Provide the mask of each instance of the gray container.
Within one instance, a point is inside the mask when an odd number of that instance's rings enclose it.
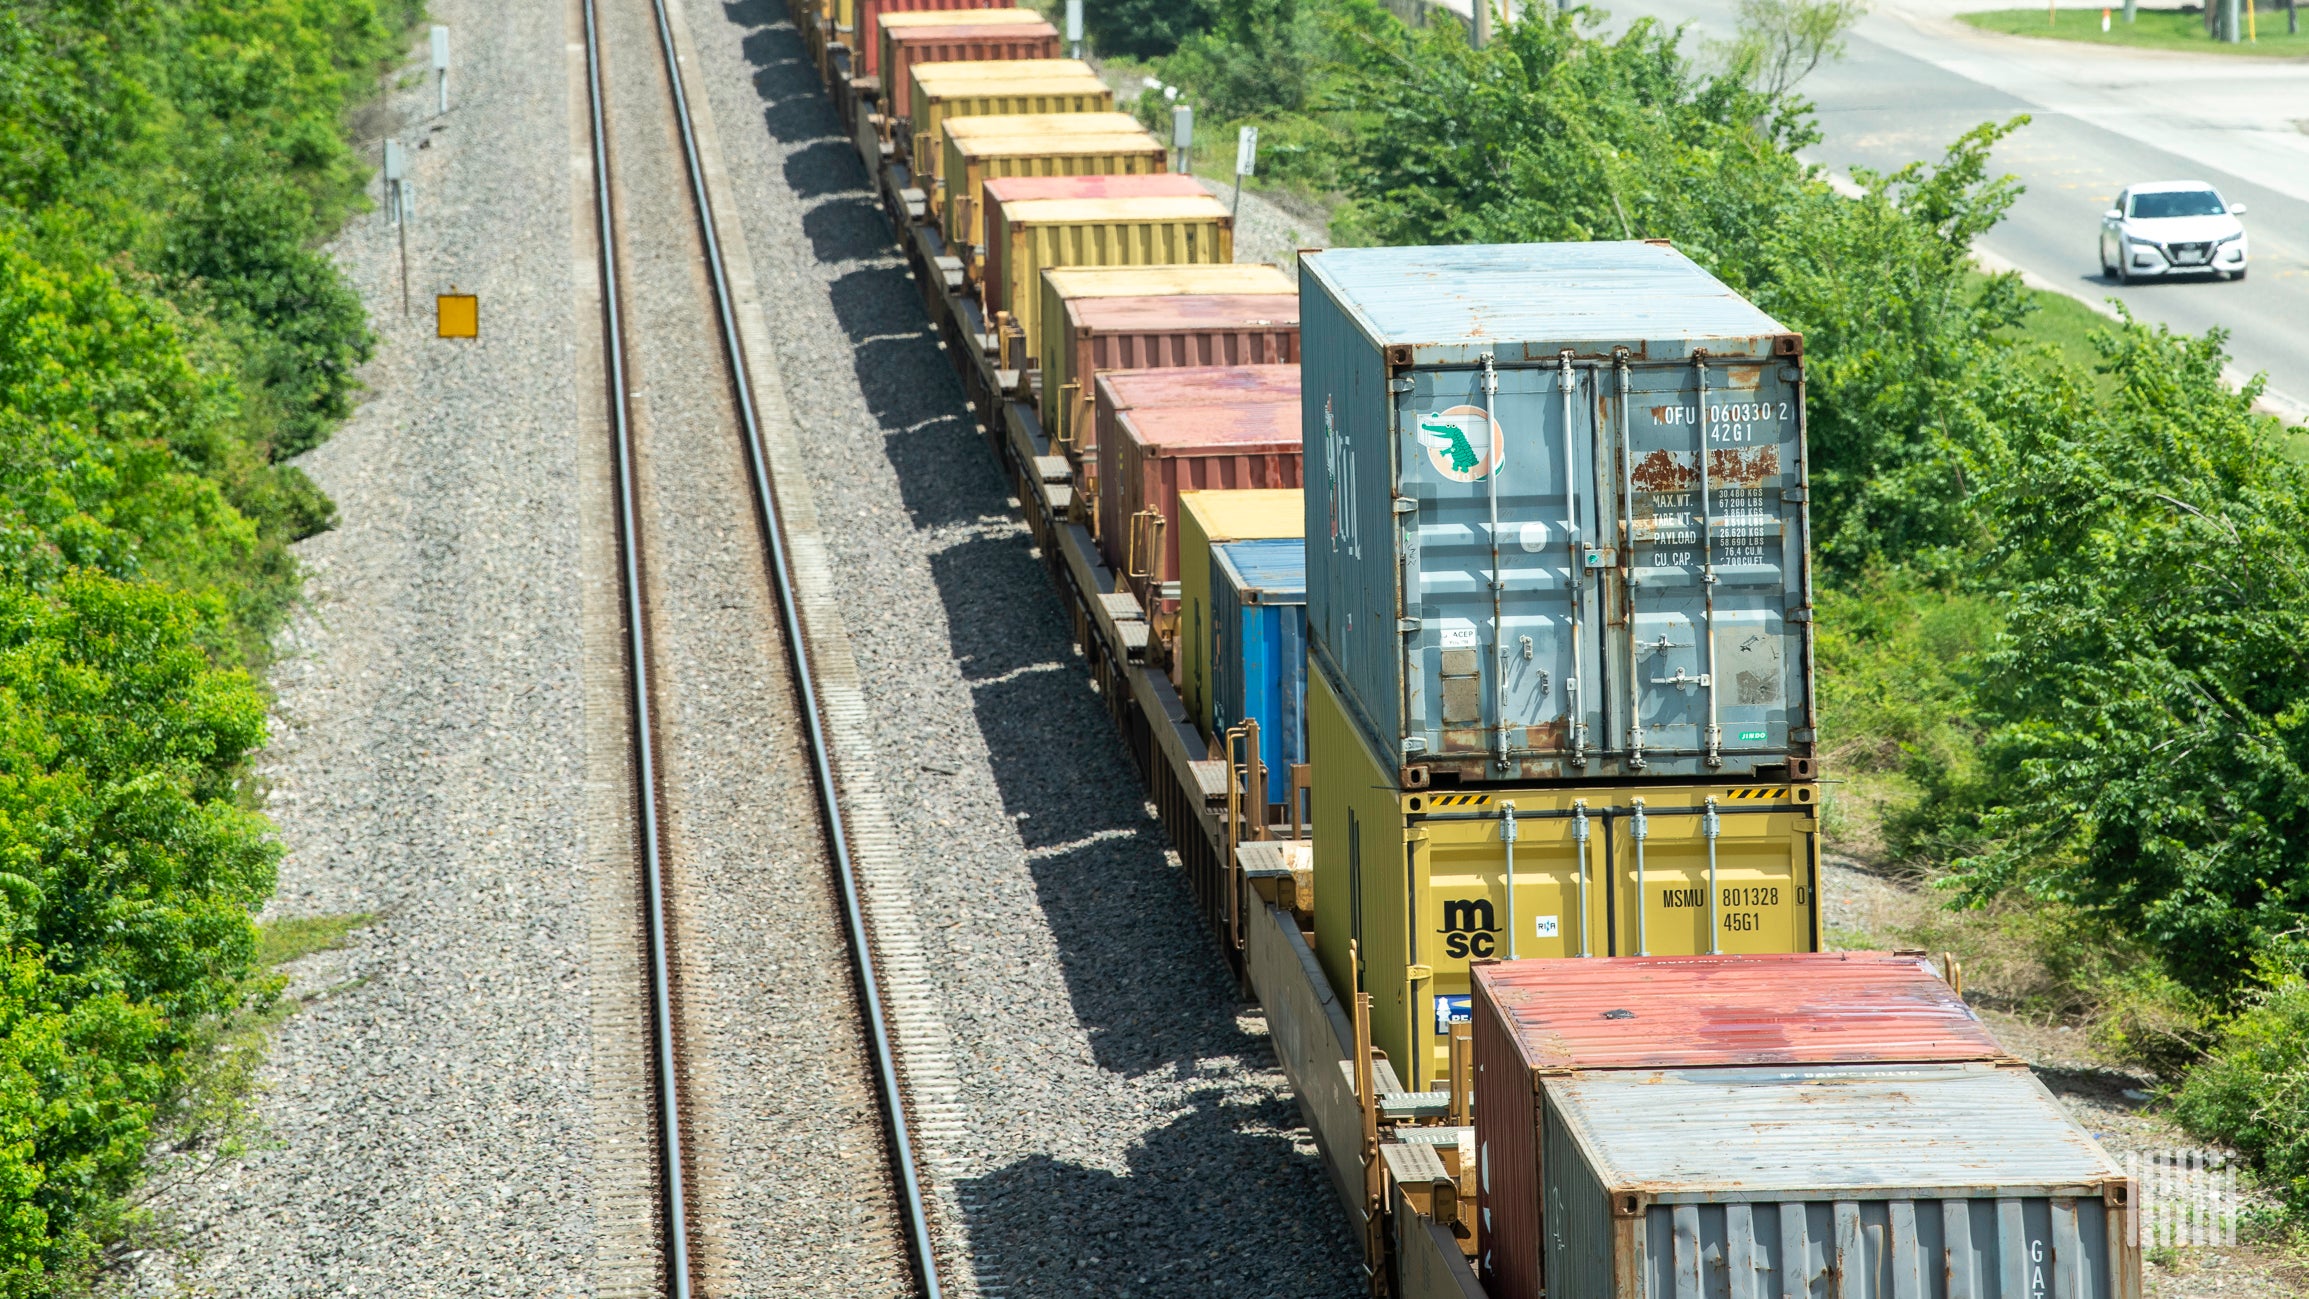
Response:
[[[1487,1283],[1495,1299],[1536,1299],[1542,1278],[1547,1299],[2140,1299],[2140,1256],[2129,1226],[2135,1188],[2024,1067],[1968,1064],[1600,1071],[1552,1077],[1505,1107],[1537,1128],[1538,1169],[1494,1167],[1497,1134],[1478,1126],[1480,1213],[1496,1214],[1490,1196],[1540,1189],[1543,1263],[1536,1277],[1528,1262],[1487,1257]]]
[[[1670,247],[1635,242],[1334,250],[1305,256],[1301,275],[1311,649],[1346,686],[1349,708],[1382,751],[1398,754],[1403,785],[1703,777],[1810,778],[1814,746],[1801,340]]]

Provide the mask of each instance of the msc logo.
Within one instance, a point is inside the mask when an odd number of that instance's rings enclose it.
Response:
[[[1443,935],[1445,954],[1454,959],[1487,958],[1495,954],[1497,928],[1493,904],[1486,898],[1470,899],[1446,899],[1442,904]]]

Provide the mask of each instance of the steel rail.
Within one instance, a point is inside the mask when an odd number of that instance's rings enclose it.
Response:
[[[768,548],[768,564],[790,653],[826,833],[842,903],[879,1087],[888,1121],[892,1157],[903,1194],[902,1207],[923,1293],[929,1299],[943,1299],[899,1078],[895,1050],[889,1034],[827,734],[816,688],[816,677],[790,565],[784,522],[776,501],[734,303],[665,0],[652,0],[684,158],[715,300],[723,348],[729,366],[755,502]]]
[[[663,1204],[668,1299],[690,1299],[687,1213],[670,981],[650,668],[624,344],[620,287],[606,130],[596,0],[584,0],[586,55],[611,420],[613,429],[624,613],[627,625],[628,676],[634,731],[634,747],[660,1140],[663,1154]]]

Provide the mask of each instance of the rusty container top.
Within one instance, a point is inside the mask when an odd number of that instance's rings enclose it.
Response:
[[[899,118],[910,116],[909,70],[919,64],[1058,58],[1061,46],[1057,29],[1030,10],[986,9],[886,15],[869,75],[878,77],[885,100],[882,111]],[[898,19],[943,20],[899,23]]]
[[[1092,469],[1098,464],[1097,448],[1111,438],[1118,413],[1142,407],[1194,406],[1301,400],[1300,367],[1288,364],[1258,365],[1200,366],[1094,373],[1091,418],[1081,429],[1076,454]],[[1095,497],[1098,483],[1094,474],[1083,488]]]
[[[1152,613],[1175,610],[1176,596],[1157,596],[1155,587],[1179,580],[1179,493],[1185,491],[1299,487],[1303,484],[1295,399],[1131,409],[1116,414],[1113,436],[1101,446],[1100,509],[1104,524],[1100,542],[1110,564],[1146,598]]]
[[[858,56],[863,65],[858,71],[873,76],[879,68],[878,54],[882,43],[883,19],[903,14],[977,11],[980,15],[999,14],[1024,14],[1039,17],[1030,9],[1018,9],[1000,0],[855,0]],[[1003,18],[991,18],[986,21],[1001,22]]]
[[[1527,1069],[1537,1073],[1599,1068],[1670,1068],[1725,1065],[1991,1060],[2009,1058],[1980,1019],[1923,959],[1884,951],[1776,955],[1531,959],[1481,965],[1474,969],[1476,1014],[1493,1016]]]
[[[1041,406],[1044,428],[1056,442],[1070,446],[1074,427],[1086,424],[1095,399],[1095,375],[1100,371],[1298,363],[1297,295],[1216,294],[1083,298],[1063,302],[1059,345],[1039,358],[1043,372]]]

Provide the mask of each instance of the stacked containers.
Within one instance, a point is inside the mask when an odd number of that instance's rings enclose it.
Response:
[[[1670,247],[1631,242],[1484,247],[1336,250],[1307,258],[1303,303],[1308,445],[1322,449],[1322,489],[1309,494],[1314,630],[1315,651],[1376,746],[1398,758],[1407,784],[1425,778],[1478,782],[1808,777],[1814,748],[1801,341]]]
[[[2066,1295],[2078,1299],[2139,1299],[2139,1255],[2128,1230],[2134,1188],[2033,1077],[2004,1053],[1960,999],[1915,958],[1880,952],[1812,956],[1488,963],[1476,970],[1473,1045],[1480,1237],[1486,1289],[1504,1299],[1640,1299],[1673,1294],[1828,1295],[1869,1299]]]
[[[1046,275],[1044,311],[1058,313],[1057,329],[1043,316],[1042,333],[1059,337],[1058,346],[1042,356],[1047,431],[1057,445],[1069,445],[1071,426],[1089,412],[1095,393],[1084,384],[1099,371],[1222,365],[1294,364],[1298,362],[1297,294],[1179,294],[1154,297],[1107,297],[1052,300]]]
[[[1113,437],[1101,446],[1100,514],[1108,523],[1101,541],[1108,545],[1110,561],[1142,600],[1157,634],[1167,640],[1175,627],[1179,565],[1178,494],[1186,490],[1297,487],[1302,485],[1296,402],[1265,402],[1124,410],[1116,416]]]
[[[1038,59],[914,64],[908,68],[907,115],[899,136],[918,185],[928,190],[936,186],[943,153],[942,123],[955,118],[1004,114],[1111,112],[1114,108],[1113,92],[1081,61],[1063,59]]]
[[[1077,482],[1078,496],[1098,503],[1090,525],[1111,565],[1121,569],[1116,557],[1122,555],[1127,536],[1108,536],[1112,505],[1103,499],[1106,481],[1101,448],[1113,444],[1121,415],[1137,408],[1284,404],[1295,410],[1300,399],[1298,366],[1189,367],[1144,371],[1109,371],[1096,377],[1093,418],[1087,431],[1089,445],[1077,447],[1083,478]]]
[[[1315,786],[1317,955],[1338,985],[1370,993],[1375,1040],[1422,1079],[1436,1076],[1451,1020],[1464,1017],[1467,961],[1486,956],[1797,952],[1818,946],[1801,341],[1668,246],[1630,243],[1322,251],[1302,260],[1303,429],[1317,479],[1307,492],[1310,750]]]
[[[1228,207],[1206,192],[1178,193],[1178,181],[1200,188],[1192,177],[1168,175],[994,180],[985,185],[986,233],[982,299],[988,317],[1009,311],[1031,356],[1040,301],[1040,276],[1045,270],[1070,266],[1173,265],[1232,261],[1233,221]],[[1069,184],[1114,197],[1026,197]]]
[[[863,0],[861,41],[867,53],[865,73],[881,81],[884,113],[899,120],[910,116],[910,69],[917,64],[1054,59],[1060,55],[1058,30],[1032,9],[976,8],[875,13],[876,0]]]
[[[1042,277],[1038,333],[1028,349],[1042,370],[1038,412],[1044,428],[1058,444],[1069,444],[1074,426],[1088,420],[1095,395],[1094,376],[1098,370],[1150,368],[1144,361],[1210,351],[1202,345],[1161,346],[1134,341],[1129,322],[1103,324],[1078,337],[1073,331],[1075,305],[1117,298],[1133,300],[1133,306],[1152,309],[1151,299],[1167,297],[1258,298],[1277,303],[1288,302],[1289,337],[1286,345],[1280,325],[1268,336],[1289,352],[1274,361],[1297,362],[1297,289],[1287,275],[1272,265],[1226,263],[1179,266],[1083,267],[1047,270]],[[1125,357],[1138,363],[1117,363]]]
[[[1259,726],[1260,760],[1270,773],[1281,774],[1306,760],[1305,546],[1302,539],[1290,538],[1230,542],[1212,546],[1210,559],[1212,620],[1211,655],[1212,732],[1215,737],[1242,723],[1255,720]]]
[[[1179,628],[1174,654],[1181,701],[1194,725],[1205,737],[1216,738],[1225,728],[1213,726],[1211,644],[1218,619],[1213,606],[1212,552],[1217,544],[1244,540],[1299,539],[1303,523],[1301,492],[1296,489],[1254,489],[1210,492],[1181,492],[1179,504]]]
[[[977,246],[984,242],[982,186],[986,180],[1001,177],[1139,176],[1168,171],[1168,149],[1125,113],[1075,113],[1032,116],[1003,115],[950,120],[946,123],[945,194],[941,225],[950,243]]]

